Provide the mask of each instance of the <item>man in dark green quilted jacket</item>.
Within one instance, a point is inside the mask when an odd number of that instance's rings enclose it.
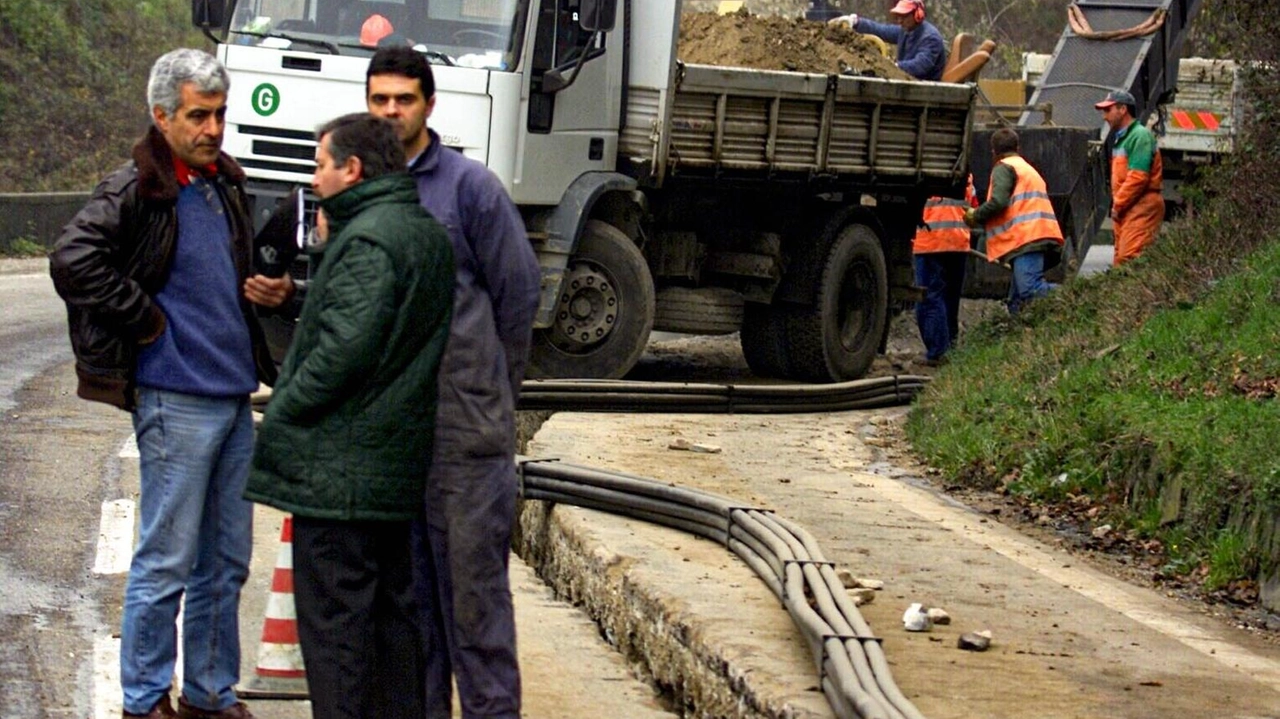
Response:
[[[293,573],[299,635],[315,717],[422,718],[424,657],[411,584],[409,522],[420,512],[437,406],[437,373],[449,328],[454,280],[453,254],[446,230],[422,209],[393,124],[365,113],[341,117],[319,128],[313,187],[329,225],[329,237],[259,432],[246,498],[293,513]]]

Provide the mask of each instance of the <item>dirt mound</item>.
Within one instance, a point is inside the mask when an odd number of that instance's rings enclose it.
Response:
[[[901,80],[912,79],[882,53],[879,39],[851,31],[845,25],[770,16],[756,16],[741,11],[725,15],[710,13],[686,13],[681,17],[678,57],[685,63],[826,74],[840,73],[849,70],[851,74]]]

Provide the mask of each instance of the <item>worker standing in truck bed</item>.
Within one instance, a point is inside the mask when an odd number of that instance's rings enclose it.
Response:
[[[892,24],[881,23],[852,14],[833,19],[831,23],[845,23],[858,32],[872,35],[897,44],[896,64],[903,71],[919,80],[940,81],[947,62],[947,49],[941,34],[937,28],[925,19],[926,13],[923,0],[899,0],[891,10]]]

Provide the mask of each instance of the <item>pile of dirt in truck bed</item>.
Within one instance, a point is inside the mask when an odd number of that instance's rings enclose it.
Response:
[[[820,22],[771,16],[753,16],[744,11],[722,15],[711,13],[686,13],[681,17],[678,58],[686,63],[837,75],[848,70],[851,74],[901,80],[912,79],[882,53],[878,39],[851,31],[845,24],[830,25]]]

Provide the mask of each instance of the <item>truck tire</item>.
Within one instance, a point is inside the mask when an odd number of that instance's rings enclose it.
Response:
[[[742,324],[744,303],[741,294],[727,288],[699,288],[669,287],[657,292],[654,328],[660,331],[710,335],[727,334],[738,331]]]
[[[786,310],[765,304],[748,302],[745,306],[740,338],[743,354],[751,371],[758,376],[785,379],[792,375],[788,359]]]
[[[654,321],[655,303],[654,286],[646,260],[631,238],[614,226],[598,220],[588,220],[577,250],[568,262],[551,328],[534,330],[528,374],[532,378],[587,378],[614,379],[623,377],[634,365],[644,351]]]
[[[844,228],[830,246],[813,306],[793,311],[787,318],[790,369],[793,378],[813,382],[837,382],[858,379],[869,369],[878,351],[887,319],[888,293],[885,259],[877,234],[865,225],[853,224]]]

